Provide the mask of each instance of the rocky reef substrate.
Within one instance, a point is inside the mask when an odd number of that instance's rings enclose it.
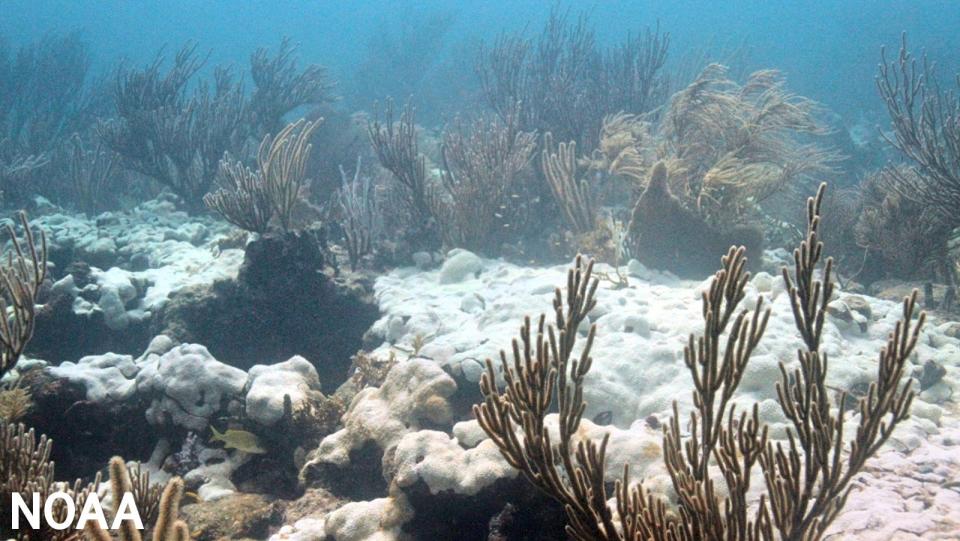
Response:
[[[112,449],[144,460],[157,480],[180,474],[201,499],[183,508],[198,539],[245,538],[272,540],[558,539],[564,519],[562,509],[538,492],[504,460],[470,413],[484,361],[510,345],[524,317],[550,310],[554,286],[564,283],[566,267],[522,267],[456,250],[436,271],[401,267],[377,279],[374,289],[380,315],[365,334],[369,357],[389,361],[385,377],[368,385],[332,380],[303,357],[234,367],[201,340],[187,342],[158,334],[143,353],[95,355],[53,366],[26,360],[20,368],[38,398],[35,422],[48,421],[41,431],[67,426],[103,440],[86,458],[63,455],[71,470],[89,475]],[[699,298],[705,282],[687,281],[631,263],[620,270],[629,280],[602,280],[590,322],[598,325],[593,367],[585,383],[587,409],[579,437],[598,439],[609,434],[607,481],[614,482],[625,464],[654,491],[670,495],[673,489],[662,460],[662,425],[676,400],[682,413],[691,407],[689,377],[681,356],[688,334],[701,328]],[[960,528],[960,495],[954,485],[960,473],[960,418],[953,397],[960,383],[960,342],[957,324],[932,317],[906,374],[920,391],[911,415],[856,480],[846,508],[832,527],[827,539],[939,539]],[[832,301],[823,334],[823,349],[831,358],[829,386],[858,396],[875,375],[877,355],[901,311],[897,302],[840,290]],[[735,399],[740,404],[756,403],[774,438],[784,438],[786,424],[777,405],[774,385],[781,361],[790,365],[799,346],[782,280],[775,271],[783,254],[767,252],[763,267],[748,283],[745,305],[754,306],[762,296],[774,312]],[[327,431],[305,439],[290,414],[316,406],[318,395],[342,403]],[[267,453],[247,454],[209,441],[211,426],[221,429],[228,423],[254,434]],[[249,249],[246,263],[240,263],[234,284],[254,284],[263,278]],[[262,250],[281,258],[302,248],[299,236],[282,249]],[[286,302],[302,302],[297,285]],[[54,440],[70,441],[71,434],[54,433]],[[613,269],[598,264],[597,271],[613,276]],[[338,279],[335,275],[317,280],[327,285]],[[296,271],[308,275],[317,263]],[[847,416],[852,431],[856,413]]]

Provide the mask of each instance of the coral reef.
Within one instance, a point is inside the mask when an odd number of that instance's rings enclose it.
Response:
[[[540,14],[534,30],[507,30],[492,39],[486,26],[417,7],[398,19],[379,9],[355,35],[369,39],[334,61],[341,86],[315,60],[339,34],[317,34],[301,47],[289,38],[208,52],[192,42],[140,64],[91,55],[125,53],[74,33],[0,44],[0,197],[10,217],[0,272],[0,511],[5,517],[12,492],[65,490],[78,504],[95,492],[115,515],[120,495],[131,492],[147,529],[12,532],[0,521],[3,538],[62,541],[267,539],[271,541],[544,540],[955,538],[960,525],[957,393],[960,388],[960,324],[956,323],[958,255],[957,95],[938,81],[932,52],[912,55],[904,38],[897,57],[880,56],[878,111],[812,82],[811,71],[786,62],[792,80],[747,58],[750,44],[725,31],[720,44],[686,31],[681,57],[668,56],[672,37],[658,26],[617,37],[608,22],[556,5]],[[828,174],[838,189],[806,197]],[[240,69],[209,61],[239,57]]]
[[[333,84],[329,79],[325,69],[318,65],[309,65],[302,70],[298,70],[296,53],[297,47],[289,37],[283,37],[273,56],[267,48],[259,48],[250,57],[250,73],[255,87],[246,109],[254,134],[280,133],[284,125],[283,117],[290,112],[305,105],[318,105],[331,102],[334,98],[332,94]]]
[[[69,178],[75,206],[88,215],[96,215],[106,207],[113,207],[116,201],[115,192],[119,189],[117,172],[119,164],[118,156],[112,151],[106,148],[102,140],[98,138],[92,145],[75,133],[70,138]]]
[[[284,114],[302,105],[323,103],[330,100],[330,88],[322,68],[312,65],[298,72],[292,44],[286,38],[272,57],[264,48],[251,55],[251,72],[256,88],[248,100],[230,68],[215,69],[213,85],[204,80],[188,91],[194,78],[205,62],[197,53],[197,44],[187,44],[175,55],[172,66],[163,71],[164,58],[159,54],[152,63],[141,69],[121,69],[118,74],[115,92],[116,118],[100,123],[98,133],[106,144],[123,158],[125,166],[151,178],[172,189],[192,211],[202,208],[202,199],[212,185],[225,151],[236,155],[250,137],[261,138],[270,130],[278,129]],[[294,194],[274,194],[281,221],[288,217],[288,205],[283,202],[300,195],[298,189],[302,179],[302,172],[272,179],[267,183]],[[302,148],[310,134],[308,130],[296,146]],[[287,160],[300,152],[291,148]]]
[[[7,203],[25,205],[33,193],[41,193],[50,197],[64,200],[70,191],[66,179],[58,173],[67,169],[71,159],[70,153],[63,148],[65,140],[76,133],[86,133],[89,127],[104,110],[102,90],[90,80],[91,48],[77,31],[63,34],[50,33],[31,43],[24,43],[15,49],[0,38],[0,121],[0,188]]]
[[[310,457],[300,474],[302,479],[307,480],[317,475],[323,475],[322,470],[331,467],[341,467],[349,464],[351,453],[360,450],[367,443],[374,443],[384,457],[395,452],[395,448],[405,434],[427,427],[442,427],[451,423],[451,412],[446,399],[457,389],[454,381],[438,367],[429,361],[415,359],[400,364],[390,371],[380,387],[368,387],[356,394],[344,416],[343,428],[324,439]]]
[[[164,71],[164,58],[158,54],[153,62],[141,69],[123,69],[118,72],[114,97],[117,118],[101,124],[98,129],[100,136],[108,146],[122,157],[126,166],[167,186],[193,208],[197,208],[210,187],[223,153],[242,144],[243,102],[242,90],[228,69],[217,69],[212,87],[206,80],[188,92],[189,84],[204,63],[204,58],[197,55],[197,44],[188,44],[178,51],[171,66]]]
[[[219,240],[227,235],[230,226],[210,218],[190,219],[166,197],[145,202],[130,210],[105,212],[94,219],[57,209],[34,219],[34,226],[48,232],[48,256],[58,273],[54,285],[39,299],[44,304],[36,309],[36,338],[29,343],[28,354],[53,362],[74,361],[83,356],[111,351],[128,354],[139,353],[152,336],[150,329],[152,320],[175,292],[209,284],[217,280],[236,277],[244,253],[237,249],[219,249]]]
[[[85,501],[92,495],[100,497],[101,474],[97,472],[91,483],[84,485],[79,479],[71,485],[57,482],[54,476],[54,463],[50,461],[52,441],[43,435],[37,440],[34,430],[27,430],[23,425],[1,424],[0,429],[0,487],[5,509],[10,509],[9,499],[14,492],[23,495],[38,493],[42,502],[53,492],[61,491],[71,498],[76,509],[83,509]],[[183,482],[178,478],[171,479],[162,486],[151,484],[149,474],[141,472],[140,464],[127,465],[119,456],[109,460],[111,513],[116,513],[121,500],[120,494],[132,493],[142,523],[152,531],[152,540],[189,541],[190,537],[185,523],[178,519],[178,507],[183,491]],[[7,530],[8,525],[5,520],[0,527],[0,531],[19,541],[66,541],[78,539],[77,532],[71,529],[56,529],[42,521],[39,529],[25,528],[12,532]],[[114,539],[94,521],[87,521],[84,531],[87,538],[98,541]],[[120,539],[130,541],[142,539],[140,532],[128,520],[121,524]],[[52,508],[53,519],[63,524],[68,516],[67,506],[61,499]]]
[[[696,407],[682,436],[676,401],[668,427],[664,428],[664,458],[678,498],[676,511],[642,484],[630,485],[629,465],[623,467],[623,479],[615,485],[616,515],[608,506],[604,475],[608,436],[598,442],[578,436],[584,406],[583,382],[592,365],[591,349],[597,326],[591,325],[578,357],[573,356],[580,327],[596,304],[597,279],[591,279],[593,263],[584,264],[578,259],[569,273],[565,297],[558,288],[554,298],[555,326],[545,327],[545,316],[539,317],[535,342],[528,317],[513,345],[513,362],[501,351],[501,367],[505,390],[497,389],[498,373],[490,359],[480,385],[485,401],[474,409],[480,425],[511,465],[523,472],[529,481],[562,503],[568,518],[567,534],[576,539],[693,539],[734,537],[746,539],[821,538],[846,502],[850,480],[890,436],[895,426],[906,418],[915,393],[901,383],[905,364],[915,347],[926,315],[912,322],[917,294],[903,301],[903,314],[881,353],[876,379],[858,405],[859,417],[854,440],[844,443],[844,393],[840,397],[837,415],[832,413],[826,383],[826,357],[819,352],[826,310],[834,285],[831,278],[832,260],[827,259],[820,278],[813,277],[824,248],[818,237],[823,187],[808,203],[808,235],[796,251],[793,277],[785,266],[782,271],[795,321],[806,347],[798,351],[799,367],[791,372],[781,362],[778,403],[792,427],[787,429],[787,446],[769,441],[768,427],[759,420],[759,404],[737,416],[730,401],[771,318],[760,297],[752,311],[737,311],[750,275],[745,273],[744,249],[731,248],[702,298],[704,335],[691,334],[683,359],[694,381],[693,402]],[[748,499],[752,468],[759,462],[768,494],[754,511]],[[553,439],[543,423],[555,396],[559,415],[559,436]],[[714,467],[726,484],[720,496]]]
[[[11,424],[17,422],[27,414],[33,406],[33,402],[29,390],[23,387],[19,386],[19,381],[13,384],[0,387],[0,422]]]
[[[832,166],[838,159],[835,153],[816,144],[803,142],[802,135],[824,135],[828,130],[818,118],[818,106],[810,100],[789,92],[781,75],[775,69],[753,72],[742,85],[728,79],[726,67],[714,64],[706,67],[695,81],[672,97],[659,127],[664,146],[660,158],[666,161],[672,172],[671,181],[676,192],[690,208],[695,209],[715,226],[734,225],[742,222],[750,204],[758,204],[786,188],[800,194],[812,185],[811,179],[832,173]]]
[[[593,230],[596,224],[596,212],[589,183],[577,177],[577,163],[576,142],[572,141],[568,143],[560,142],[554,152],[552,134],[548,132],[544,136],[543,148],[541,155],[543,173],[549,184],[553,195],[564,216],[567,226],[577,233],[586,233]]]
[[[39,441],[33,429],[28,430],[22,425],[2,423],[0,427],[0,499],[4,509],[11,509],[12,493],[28,494],[37,492],[43,499],[54,491],[63,490],[81,506],[96,485],[83,485],[79,479],[71,485],[57,485],[54,476],[54,463],[50,461],[52,442],[45,436],[40,436]],[[32,530],[8,531],[9,526],[5,521],[0,526],[0,531],[3,535],[20,541],[66,541],[74,533],[67,530],[55,530],[48,525],[42,525],[41,530]],[[67,516],[66,504],[59,500],[53,508],[52,515],[59,521],[65,521]]]
[[[910,206],[919,218],[908,220],[909,226],[924,232],[921,244],[925,249],[923,255],[927,277],[943,280],[952,290],[957,284],[956,258],[948,249],[946,241],[959,224],[955,210],[960,192],[960,101],[956,94],[942,89],[932,65],[923,54],[919,61],[908,51],[905,33],[897,58],[889,60],[882,49],[877,86],[889,114],[893,135],[882,135],[912,165],[886,168],[883,173],[885,190],[897,194],[899,205]],[[899,240],[894,236],[883,248],[889,251]],[[894,211],[892,203],[885,210]]]

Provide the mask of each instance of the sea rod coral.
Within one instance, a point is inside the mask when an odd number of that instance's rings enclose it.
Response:
[[[8,224],[7,229],[10,239],[11,247],[7,254],[6,261],[0,264],[0,313],[5,314],[0,319],[0,376],[10,370],[18,361],[33,333],[36,299],[47,272],[47,247],[45,234],[41,231],[39,247],[36,242],[25,213],[21,212],[18,217],[24,232],[23,241],[19,238],[13,227]]]
[[[731,247],[702,298],[703,334],[691,334],[683,356],[694,383],[694,410],[682,428],[677,403],[664,431],[664,458],[678,500],[670,502],[648,491],[643,482],[631,484],[628,465],[614,489],[615,507],[610,508],[604,474],[608,435],[599,442],[578,435],[584,409],[583,384],[592,364],[590,353],[597,329],[591,324],[582,347],[577,344],[579,332],[595,303],[598,280],[592,277],[593,264],[578,257],[568,276],[566,293],[557,288],[554,301],[555,323],[547,326],[545,315],[538,318],[535,336],[529,317],[521,327],[520,340],[513,340],[512,360],[502,351],[500,362],[505,388],[498,389],[495,363],[489,359],[480,385],[485,402],[474,407],[476,418],[510,464],[566,508],[568,535],[579,540],[820,539],[843,507],[850,492],[850,480],[891,435],[896,425],[907,417],[914,392],[901,383],[905,365],[916,345],[926,314],[915,318],[916,292],[903,302],[903,314],[880,353],[876,379],[857,403],[858,418],[854,438],[848,443],[843,436],[846,394],[841,395],[835,411],[826,385],[827,355],[819,349],[824,320],[834,285],[830,257],[821,265],[823,245],[819,239],[820,211],[825,186],[808,203],[807,236],[794,253],[795,269],[782,268],[796,325],[803,342],[795,368],[781,363],[777,391],[780,407],[789,424],[786,442],[774,441],[759,418],[757,405],[738,412],[734,396],[752,353],[762,339],[771,312],[760,299],[752,310],[740,308],[749,278],[744,249]],[[751,474],[758,463],[765,489],[757,502],[750,496]],[[552,432],[543,421],[555,403],[559,411],[559,432]]]

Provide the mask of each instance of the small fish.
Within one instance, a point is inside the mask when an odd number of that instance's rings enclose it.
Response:
[[[613,417],[613,412],[610,410],[606,410],[599,413],[593,417],[592,421],[596,424],[602,426],[611,425]]]
[[[256,435],[245,430],[229,429],[222,433],[212,426],[210,427],[213,434],[210,442],[219,441],[223,442],[226,449],[233,449],[250,454],[263,454],[267,451],[261,447],[260,442]]]

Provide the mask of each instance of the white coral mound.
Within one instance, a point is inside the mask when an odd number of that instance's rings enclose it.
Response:
[[[311,463],[326,463],[341,465],[349,463],[349,453],[371,440],[385,450],[393,447],[406,434],[427,426],[449,423],[451,414],[447,398],[456,391],[455,381],[434,363],[423,359],[413,359],[393,367],[379,388],[365,388],[355,396],[343,418],[344,428],[324,438],[312,457]]]
[[[182,344],[161,355],[151,354],[144,360],[143,367],[137,377],[138,392],[155,393],[155,398],[146,412],[147,420],[154,424],[162,424],[168,416],[175,424],[198,432],[207,428],[209,418],[220,410],[222,401],[240,394],[247,382],[247,374],[243,370],[218,362],[204,346],[195,344]]]

